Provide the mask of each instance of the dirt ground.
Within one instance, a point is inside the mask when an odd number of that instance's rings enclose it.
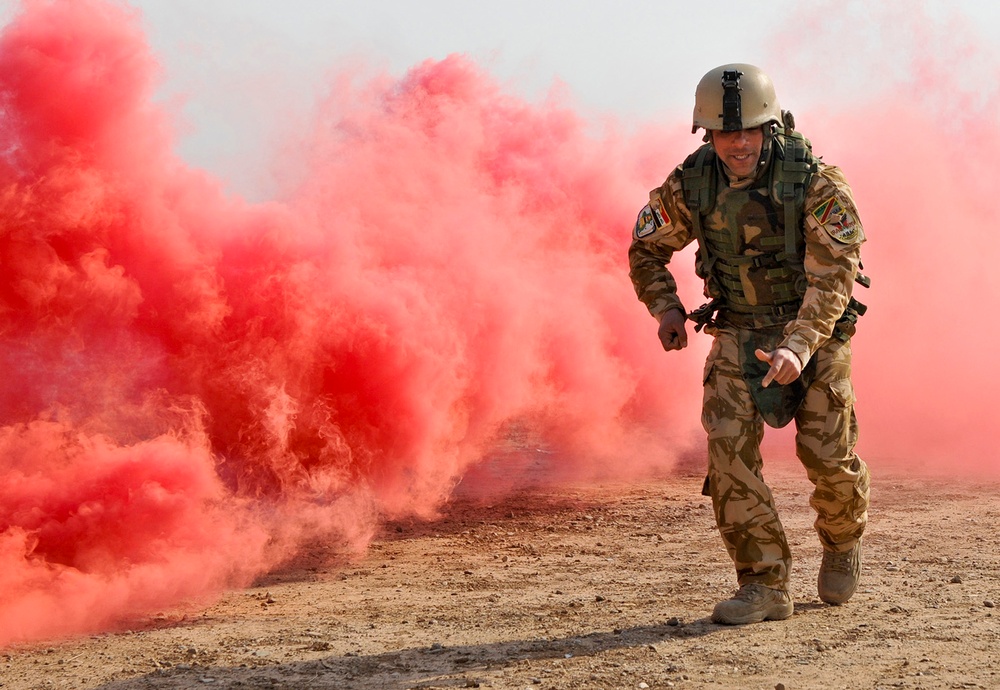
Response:
[[[793,592],[796,614],[788,620],[741,627],[716,626],[708,618],[714,603],[733,592],[733,571],[714,528],[708,500],[699,495],[701,478],[693,474],[632,485],[526,490],[486,504],[459,494],[438,522],[388,524],[366,555],[348,562],[319,546],[249,590],[229,592],[208,609],[161,614],[119,633],[0,651],[0,685],[3,689],[278,688],[610,688],[998,688],[1000,633],[995,603],[1000,600],[1000,483],[921,478],[905,472],[876,470],[862,585],[852,601],[838,608],[821,604],[814,587],[821,552],[811,527],[807,480],[792,465],[767,470],[795,556]]]

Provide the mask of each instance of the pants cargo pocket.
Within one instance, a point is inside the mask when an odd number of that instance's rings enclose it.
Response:
[[[832,404],[835,409],[842,409],[853,405],[856,400],[852,382],[848,377],[830,382],[829,387],[829,392]]]

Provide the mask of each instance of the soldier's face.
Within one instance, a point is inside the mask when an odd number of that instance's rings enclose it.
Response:
[[[732,132],[712,131],[712,143],[717,154],[720,158],[734,174],[740,177],[746,177],[753,173],[760,157],[763,143],[763,133],[761,127],[746,129]]]

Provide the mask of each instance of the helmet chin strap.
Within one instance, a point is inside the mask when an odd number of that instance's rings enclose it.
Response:
[[[765,167],[770,158],[770,155],[777,128],[776,124],[770,123],[762,126],[763,138],[761,153],[756,169],[755,176],[759,174]]]

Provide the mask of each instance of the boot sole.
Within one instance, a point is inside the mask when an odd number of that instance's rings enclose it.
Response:
[[[745,616],[727,616],[713,611],[711,619],[714,623],[726,625],[741,625],[761,622],[769,620],[784,620],[792,616],[794,612],[794,604],[790,603],[787,605],[775,606],[765,611],[754,612]]]
[[[845,594],[839,595],[832,595],[828,593],[820,592],[819,597],[824,603],[835,606],[838,606],[848,602],[856,591],[856,589]]]

